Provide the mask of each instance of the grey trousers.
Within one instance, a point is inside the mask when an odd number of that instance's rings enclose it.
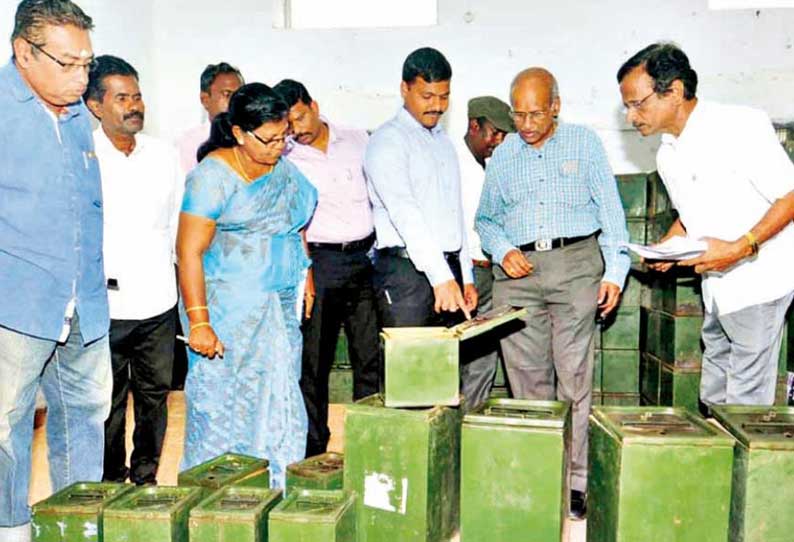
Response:
[[[528,308],[528,315],[524,318],[525,326],[504,338],[501,343],[508,378],[515,398],[564,401],[572,403],[571,488],[585,492],[587,484],[587,452],[588,418],[591,402],[593,361],[591,344],[594,338],[598,291],[604,268],[600,250],[594,236],[588,239],[566,247],[545,252],[526,252],[525,255],[534,266],[533,274],[520,279],[510,279],[498,265],[494,269],[494,305],[508,304]]]
[[[483,403],[488,397],[495,378],[498,360],[499,338],[496,332],[490,332],[464,341],[461,345],[461,365],[460,369],[461,391],[465,398],[464,410],[468,411]],[[493,308],[492,296],[493,278],[492,269],[474,266],[474,273],[475,285],[478,291],[479,297],[477,313],[483,313]]]
[[[727,404],[770,405],[774,404],[777,370],[786,311],[791,303],[794,293],[790,293],[778,300],[751,306],[722,316],[716,310],[706,311],[702,331],[702,339],[705,347],[703,356],[700,392],[701,400],[706,404]]]

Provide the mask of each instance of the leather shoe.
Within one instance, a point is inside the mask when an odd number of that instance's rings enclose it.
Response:
[[[585,518],[587,509],[586,496],[584,492],[576,490],[571,490],[569,518],[576,520],[581,520]]]

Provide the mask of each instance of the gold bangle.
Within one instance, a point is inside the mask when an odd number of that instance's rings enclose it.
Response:
[[[752,255],[757,255],[759,251],[759,245],[756,236],[750,231],[745,234],[744,236],[750,244]]]
[[[190,330],[191,332],[196,329],[202,327],[211,327],[211,324],[208,322],[199,322],[199,323],[191,325]]]
[[[206,306],[196,306],[184,309],[187,314],[188,313],[195,311],[204,310],[208,311],[208,306],[204,305]]]

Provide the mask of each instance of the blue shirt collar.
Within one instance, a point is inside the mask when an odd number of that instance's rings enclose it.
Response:
[[[429,130],[425,127],[417,120],[413,116],[404,106],[401,106],[395,118],[402,124],[408,127],[415,128],[430,132],[431,134],[436,135],[443,131],[440,120],[436,126]]]
[[[17,101],[22,102],[29,101],[37,97],[32,90],[22,77],[15,63],[13,57],[4,68],[0,69],[0,78],[4,78],[8,80],[13,95]],[[81,110],[82,98],[79,102],[66,106],[67,112],[60,117],[71,118],[80,114]],[[43,103],[41,107],[46,107]]]

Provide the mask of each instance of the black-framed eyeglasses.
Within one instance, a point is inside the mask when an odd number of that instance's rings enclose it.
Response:
[[[67,63],[60,60],[48,52],[41,46],[25,38],[24,39],[32,46],[58,65],[64,73],[73,73],[79,70],[92,71],[96,66],[96,60],[92,58],[88,63],[81,64],[79,63]]]
[[[642,99],[638,100],[634,100],[624,103],[624,111],[627,113],[632,110],[637,111],[641,111],[649,98],[658,93],[654,90]]]
[[[269,147],[275,147],[281,144],[285,144],[287,140],[288,135],[285,134],[284,136],[270,138],[265,140],[252,131],[247,131],[246,133],[258,141],[263,145]]]
[[[550,109],[545,109],[541,110],[527,112],[511,110],[510,115],[516,125],[522,125],[527,118],[528,118],[534,122],[540,122],[550,115],[551,111]]]

